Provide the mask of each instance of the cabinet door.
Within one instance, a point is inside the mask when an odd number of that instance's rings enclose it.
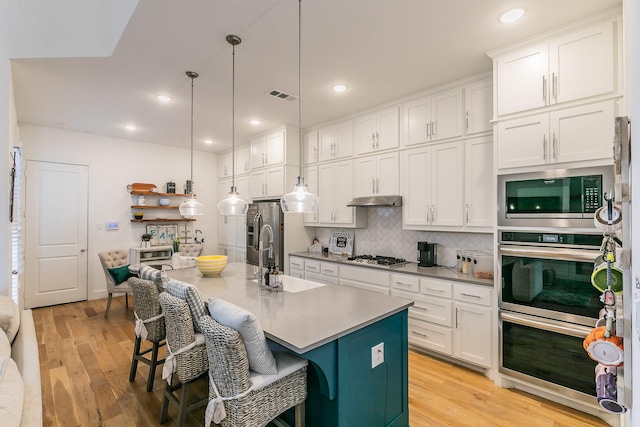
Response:
[[[304,144],[303,151],[303,161],[304,165],[314,163],[318,161],[318,131],[316,130],[306,134]]]
[[[318,219],[320,223],[329,223],[333,222],[334,214],[334,210],[336,206],[336,190],[338,187],[335,164],[320,164],[318,172],[320,205],[318,215],[319,215]]]
[[[430,126],[431,114],[431,98],[427,97],[412,101],[403,106],[403,137],[405,145],[411,145],[425,142],[429,140],[428,126]]]
[[[454,302],[455,312],[454,351],[454,357],[488,368],[491,366],[491,351],[492,341],[491,318],[491,308],[478,306],[469,304]]]
[[[376,114],[370,114],[356,119],[356,142],[358,153],[359,154],[369,153],[375,151],[376,147],[375,145],[376,139],[375,140],[376,124]]]
[[[397,152],[390,152],[392,153],[382,154],[377,157],[377,167],[376,190],[376,195],[395,195],[399,194],[399,158]]]
[[[469,85],[465,89],[465,134],[470,135],[493,130],[491,121],[493,113],[492,106],[493,101],[492,84],[490,80]]]
[[[497,156],[498,168],[503,169],[545,164],[547,164],[548,154],[549,113],[544,113],[538,115],[499,122],[497,128]]]
[[[251,168],[258,168],[266,166],[266,136],[251,139]]]
[[[476,227],[491,227],[496,216],[495,192],[496,184],[495,186],[493,167],[493,144],[491,136],[467,140],[465,148],[465,226]]]
[[[273,167],[267,169],[266,174],[266,195],[269,197],[280,197],[285,194],[285,188],[284,184],[285,178],[285,174],[284,167]]]
[[[350,120],[338,123],[334,126],[334,135],[336,143],[334,151],[335,151],[334,158],[340,158],[351,157],[353,153],[353,122]]]
[[[237,149],[235,155],[236,164],[235,169],[235,173],[240,175],[245,174],[249,174],[251,171],[251,150],[250,146],[244,146]]]
[[[253,199],[258,199],[266,197],[266,170],[260,171],[255,171],[251,173],[250,178],[250,197]]]
[[[315,166],[310,166],[304,169],[304,182],[307,186],[308,191],[317,195],[319,195],[318,178],[318,167],[314,165]],[[311,213],[304,213],[304,223],[313,225],[317,224],[318,220],[318,212]],[[320,199],[320,203],[322,203],[322,199]]]
[[[431,186],[431,165],[432,163],[430,146],[407,151],[403,151],[401,155],[401,194],[403,197],[403,205],[402,209],[403,217],[403,222],[405,226],[415,226],[426,225],[429,220],[429,209],[432,197]]]
[[[236,177],[235,182],[237,191],[240,197],[246,201],[250,203],[252,202],[251,195],[251,191],[250,182],[251,180],[249,175],[242,176]],[[227,191],[228,194],[229,187]]]
[[[335,151],[334,148],[336,143],[335,136],[335,130],[334,126],[327,126],[329,127],[321,128],[318,132],[319,158],[320,161],[325,161],[333,159]]]
[[[221,255],[226,255],[228,258],[228,263],[237,262],[237,250],[235,247],[229,246],[220,245],[219,247],[218,245],[218,254]]]
[[[266,136],[266,164],[270,166],[275,165],[283,164],[285,160],[284,146],[285,140],[285,130],[274,132]],[[296,158],[296,164],[298,163]]]
[[[615,129],[615,122],[613,100],[599,103],[586,105],[550,113],[551,153],[553,159],[558,162],[566,162],[612,158],[612,145]]]
[[[432,161],[432,180],[433,194],[431,220],[433,225],[444,226],[463,226],[462,216],[463,188],[463,149],[462,142],[456,142],[454,143],[441,144],[433,146]]]
[[[219,155],[218,160],[218,178],[226,178],[231,177],[232,173],[232,153],[228,153]]]
[[[347,204],[353,197],[353,165],[352,161],[344,161],[336,164],[335,169],[336,181],[334,189],[336,196],[336,207],[335,222],[341,224],[355,224],[354,211],[355,208],[346,206]]]
[[[497,96],[498,100],[497,111],[498,115],[502,115],[535,108],[543,107],[547,104],[548,84],[547,78],[548,70],[548,43],[540,43],[497,58]]]
[[[362,158],[354,160],[355,172],[354,193],[356,197],[370,196],[376,194],[377,163],[377,157],[373,156]]]
[[[431,126],[431,139],[432,141],[455,137],[462,136],[463,131],[462,126],[462,88],[453,90],[437,94],[432,97]]]
[[[613,22],[609,21],[554,39],[550,42],[551,102],[559,103],[612,92],[615,90],[615,65],[617,61],[614,46],[614,29]]]
[[[378,112],[377,115],[377,124],[375,145],[376,144],[375,150],[383,150],[395,148],[399,147],[399,115],[397,106]]]

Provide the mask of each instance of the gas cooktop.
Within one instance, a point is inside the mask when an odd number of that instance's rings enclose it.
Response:
[[[351,256],[346,259],[350,262],[371,266],[383,268],[393,268],[400,267],[409,263],[405,259],[385,256],[373,255],[360,255],[356,256]]]

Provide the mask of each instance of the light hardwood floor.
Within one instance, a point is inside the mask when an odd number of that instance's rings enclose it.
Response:
[[[158,368],[153,392],[145,392],[148,367],[140,363],[136,380],[130,383],[128,379],[133,343],[134,316],[131,307],[125,311],[124,297],[116,297],[113,301],[108,320],[103,317],[106,300],[96,300],[36,309],[33,312],[39,345],[42,381],[44,426],[157,426],[164,383]],[[410,423],[411,427],[468,426],[533,427],[565,426],[569,427],[606,426],[600,419],[522,392],[494,387],[492,382],[478,373],[411,351],[409,355],[409,403]],[[204,410],[193,412],[188,419],[188,426],[202,426]],[[175,427],[176,408],[171,404],[168,421],[164,426]],[[201,396],[206,396],[207,390],[204,382],[196,392]]]

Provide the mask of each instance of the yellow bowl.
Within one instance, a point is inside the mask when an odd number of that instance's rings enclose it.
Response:
[[[210,255],[206,256],[195,257],[196,266],[201,273],[206,276],[216,276],[220,274],[224,269],[227,265],[228,257],[223,255]]]

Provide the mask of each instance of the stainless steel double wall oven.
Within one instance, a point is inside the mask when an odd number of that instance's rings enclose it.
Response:
[[[613,166],[584,169],[549,171],[538,173],[499,176],[499,211],[498,228],[500,340],[500,372],[514,379],[555,391],[565,396],[591,404],[596,404],[594,368],[596,364],[583,349],[582,342],[596,324],[602,305],[599,292],[590,282],[596,258],[601,254],[602,234],[594,227],[593,214],[603,203],[603,193],[613,190]]]

